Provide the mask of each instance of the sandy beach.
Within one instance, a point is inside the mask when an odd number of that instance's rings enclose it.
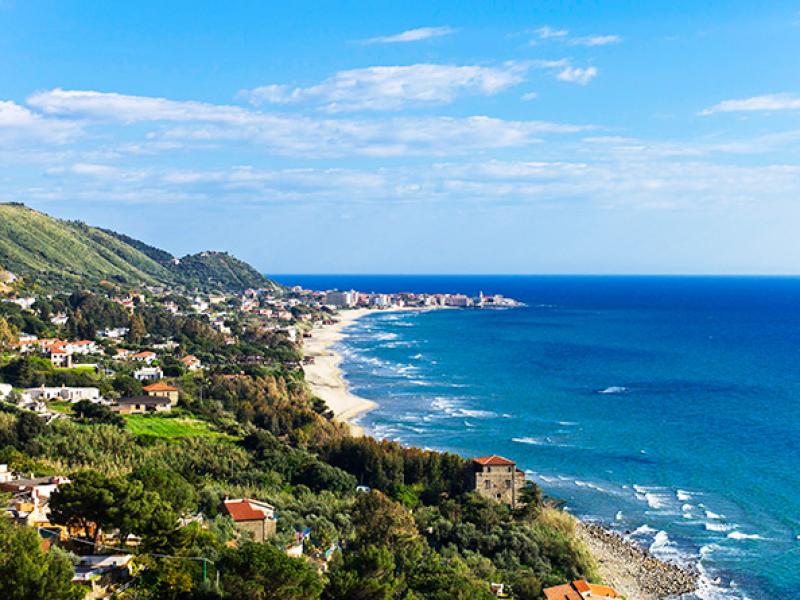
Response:
[[[304,356],[315,358],[313,363],[304,365],[305,378],[313,393],[324,401],[334,413],[336,419],[349,425],[353,435],[364,435],[363,429],[350,421],[356,417],[376,407],[376,403],[355,395],[350,392],[339,365],[341,357],[330,348],[344,336],[343,330],[361,317],[375,311],[368,309],[354,309],[339,312],[336,317],[336,323],[311,330],[311,337],[304,339]]]

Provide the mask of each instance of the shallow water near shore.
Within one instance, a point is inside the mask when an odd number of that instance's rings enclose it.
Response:
[[[659,557],[699,563],[707,582],[700,598],[745,598],[790,597],[800,583],[800,339],[800,278],[554,277],[457,277],[283,276],[281,282],[316,288],[353,288],[369,291],[500,293],[526,302],[528,307],[505,310],[467,310],[374,314],[357,321],[337,348],[345,358],[341,365],[353,392],[380,404],[360,421],[371,434],[410,444],[472,455],[496,453],[512,457],[549,494],[563,499],[576,515],[597,519],[637,540]]]

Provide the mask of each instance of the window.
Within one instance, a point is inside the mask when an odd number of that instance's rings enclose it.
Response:
[[[492,485],[492,482],[489,480],[485,480],[484,483],[484,488],[488,490],[491,489]]]

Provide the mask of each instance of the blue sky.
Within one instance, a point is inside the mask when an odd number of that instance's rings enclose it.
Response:
[[[681,1],[661,2],[375,2],[52,2],[0,0],[0,199],[18,201],[53,214],[120,230],[180,255],[208,248],[229,250],[270,273],[800,273],[800,61],[800,5],[796,2]]]

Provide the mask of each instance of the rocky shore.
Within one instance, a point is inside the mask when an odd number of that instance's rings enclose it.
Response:
[[[657,559],[645,549],[615,533],[595,523],[580,523],[577,529],[577,534],[595,557],[603,581],[631,600],[658,600],[668,598],[679,598],[683,595],[692,593],[697,589],[699,574],[691,568]]]

